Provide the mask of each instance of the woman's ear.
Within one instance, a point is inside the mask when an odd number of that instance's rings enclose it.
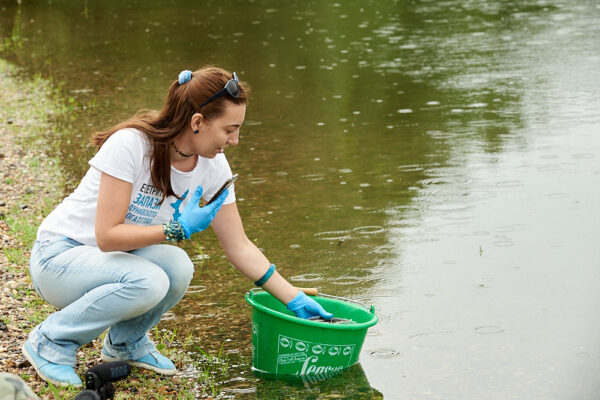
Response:
[[[203,114],[199,113],[194,113],[191,119],[191,125],[192,131],[196,132],[205,121]]]

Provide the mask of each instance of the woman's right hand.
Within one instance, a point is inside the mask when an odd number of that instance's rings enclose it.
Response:
[[[295,298],[287,304],[287,308],[291,311],[295,313],[298,318],[308,319],[312,317],[319,316],[326,320],[333,318],[333,314],[326,311],[324,309],[321,305],[314,300],[308,296],[303,292],[303,291],[299,291]]]
[[[228,194],[228,190],[226,188],[214,202],[203,207],[199,205],[202,195],[203,190],[201,186],[198,186],[195,191],[191,199],[187,204],[179,218],[179,221],[184,230],[186,238],[189,239],[193,233],[199,232],[204,230],[209,226],[221,207]]]

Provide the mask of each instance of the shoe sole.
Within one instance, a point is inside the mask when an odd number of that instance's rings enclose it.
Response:
[[[22,353],[34,368],[40,378],[47,382],[59,387],[66,387],[70,386],[77,387],[82,387],[82,384],[72,384],[68,382],[63,382],[54,380],[44,375],[38,368],[34,361],[33,357],[29,353],[26,348],[25,344],[23,344],[22,349]]]
[[[175,375],[177,371],[176,369],[172,370],[162,369],[151,365],[146,363],[136,362],[132,360],[122,360],[115,357],[110,356],[104,353],[101,353],[101,360],[106,362],[121,361],[126,361],[129,365],[134,366],[140,368],[151,370],[160,374],[170,376]]]

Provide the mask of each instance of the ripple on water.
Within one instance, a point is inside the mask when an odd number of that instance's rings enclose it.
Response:
[[[372,225],[374,226],[363,226],[355,228],[352,231],[362,235],[369,235],[378,234],[383,232],[385,231],[384,227]]]
[[[402,172],[412,172],[423,171],[424,167],[416,164],[412,164],[414,165],[401,165],[396,168]]]
[[[308,174],[301,176],[301,177],[308,180],[309,181],[320,181],[324,179],[326,175],[322,174]]]
[[[497,233],[507,233],[516,232],[525,228],[525,224],[510,224],[508,225],[500,226],[493,230]]]
[[[211,256],[204,254],[205,255],[201,255],[203,254],[192,257],[191,256],[191,260],[194,265],[198,265],[202,264],[205,259],[209,259],[210,257]]]
[[[554,154],[545,154],[540,157],[540,158],[549,160],[558,159],[559,157],[558,155]]]
[[[562,192],[553,192],[555,193],[550,193],[546,195],[547,198],[554,199],[563,199],[569,197],[569,194]]]
[[[348,276],[342,276],[340,277],[330,279],[332,283],[339,285],[351,285],[358,284],[365,281],[361,278],[360,277]]]
[[[514,180],[506,180],[508,181],[504,181],[496,182],[495,186],[501,188],[515,188],[523,186],[524,184],[523,182]]]
[[[300,281],[309,282],[318,281],[323,279],[323,276],[319,274],[315,273],[307,273],[309,274],[304,274],[292,276],[289,279],[293,281]]]
[[[224,385],[230,383],[239,382],[243,382],[247,381],[247,378],[241,377],[234,377],[228,380],[223,382]]]
[[[264,178],[255,177],[252,177],[245,179],[245,181],[250,184],[260,184],[266,182],[266,179]]]
[[[463,211],[474,207],[474,204],[470,203],[451,203],[443,202],[445,203],[432,204],[428,205],[429,210],[436,211],[448,212],[455,211]]]
[[[350,238],[351,236],[350,235],[351,231],[349,230],[339,230],[337,231],[330,231],[322,232],[314,234],[314,237],[321,240],[328,240],[332,241],[339,240],[345,240]]]
[[[167,321],[172,320],[176,318],[176,316],[175,314],[171,312],[168,312],[162,315],[161,321]]]
[[[538,171],[545,172],[560,172],[564,170],[564,165],[558,164],[553,164],[551,165],[543,165],[538,167]]]
[[[475,327],[474,332],[477,334],[483,335],[490,334],[497,334],[505,331],[501,327],[495,326],[481,326],[476,328]]]
[[[192,285],[190,286],[189,286],[186,292],[186,294],[196,293],[203,292],[206,290],[206,286],[200,285]]]
[[[453,133],[445,132],[438,130],[430,130],[425,133],[434,139],[450,139],[454,138],[455,135]]]
[[[374,350],[369,352],[369,355],[375,358],[393,358],[398,356],[399,352],[395,350],[389,349],[383,349],[379,350]]]
[[[228,388],[224,389],[225,392],[239,394],[245,394],[254,393],[256,392],[256,388],[254,387],[249,387],[245,388]]]
[[[508,237],[504,235],[497,235],[496,234],[495,239],[492,243],[497,246],[502,247],[509,247],[514,245],[513,241]]]
[[[591,159],[595,157],[595,154],[591,153],[577,153],[572,156],[572,158],[577,159]]]

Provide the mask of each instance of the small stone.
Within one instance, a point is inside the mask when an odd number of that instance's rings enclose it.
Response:
[[[18,287],[18,283],[13,280],[10,280],[5,283],[5,287],[8,288],[13,289]]]
[[[2,201],[0,201],[0,206],[6,206],[6,202]]]
[[[1,321],[0,322],[0,331],[6,332],[7,330],[8,332],[8,328],[6,324],[7,323],[5,323]]]
[[[19,205],[19,208],[23,210],[27,209],[28,207],[28,205],[24,204],[23,205]]]

